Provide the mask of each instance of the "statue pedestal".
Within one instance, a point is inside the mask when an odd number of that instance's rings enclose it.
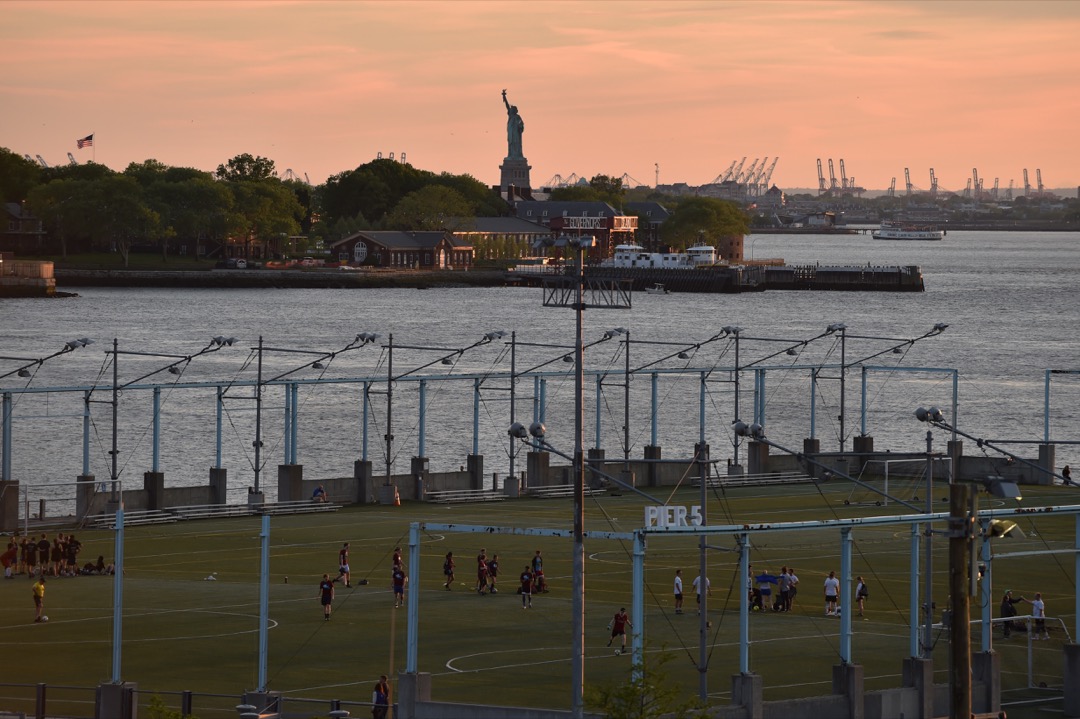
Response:
[[[507,200],[513,200],[510,187],[514,188],[516,194],[520,194],[524,191],[526,195],[531,188],[530,173],[531,167],[526,158],[514,158],[506,157],[500,168],[501,173],[500,186],[500,192]]]

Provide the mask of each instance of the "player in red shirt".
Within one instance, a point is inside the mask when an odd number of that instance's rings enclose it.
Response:
[[[488,568],[487,563],[486,550],[482,548],[477,557],[477,578],[476,589],[479,595],[484,595],[487,588],[488,576]]]
[[[631,623],[627,614],[625,608],[621,608],[613,617],[609,625],[611,632],[611,637],[606,645],[611,646],[612,642],[617,636],[621,636],[621,648],[616,650],[616,654],[621,654],[626,652],[626,627],[631,626]]]
[[[349,561],[349,543],[345,542],[339,552],[339,575],[338,579],[344,578],[347,588],[351,588],[351,577]]]
[[[319,585],[319,598],[324,611],[324,619],[328,621],[330,618],[332,610],[332,603],[334,596],[334,581],[329,578],[328,574],[324,574]]]
[[[533,582],[533,575],[529,565],[525,565],[524,569],[520,577],[521,586],[520,593],[522,597],[523,608],[531,608],[531,601]]]

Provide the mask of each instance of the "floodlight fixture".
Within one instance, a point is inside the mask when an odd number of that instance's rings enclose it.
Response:
[[[689,360],[690,356],[687,352],[683,351],[678,353],[677,358],[683,360]]]
[[[222,346],[231,346],[237,342],[239,338],[228,336],[230,337],[222,336],[216,336],[211,339],[211,344],[221,347]]]
[[[325,369],[325,365],[320,361],[316,361],[311,364],[311,368],[313,369],[320,370]]]
[[[936,407],[932,405],[929,409],[920,407],[915,410],[915,415],[918,420],[922,422],[937,423],[944,422],[944,414]]]
[[[454,363],[452,359],[448,357],[446,357],[441,360],[441,364],[444,365],[453,365]]]
[[[524,425],[519,422],[513,422],[509,429],[508,433],[512,438],[523,439],[527,438],[528,433]]]
[[[1026,536],[1018,524],[1010,520],[996,519],[990,521],[984,536],[992,538],[1000,538],[1013,537],[1026,538]]]
[[[585,235],[583,236],[573,237],[569,239],[568,244],[572,247],[583,250],[591,249],[596,243],[595,237],[590,235]]]
[[[757,423],[748,424],[740,420],[733,423],[733,429],[736,435],[758,439],[764,438],[765,434],[764,428],[761,424]]]
[[[992,496],[1005,499],[1011,499],[1022,500],[1022,492],[1017,482],[998,479],[990,479],[985,482],[986,489]]]
[[[20,368],[17,373],[19,377],[26,378],[31,376],[33,374],[29,370],[25,368]]]
[[[838,323],[833,323],[827,326],[826,332],[830,334],[840,331],[846,330],[846,324],[841,322],[836,322]]]
[[[489,332],[484,335],[484,339],[488,342],[494,341],[500,339],[506,335],[506,332],[502,330],[498,330]]]
[[[949,325],[940,321],[933,326],[933,332],[939,334],[945,330]]]
[[[791,356],[797,356],[798,353],[796,349],[792,348],[790,348],[786,350],[786,355]]]
[[[575,362],[575,359],[573,355],[569,354],[563,356],[562,360],[566,363],[571,363]]]
[[[628,330],[625,328],[619,327],[618,327],[605,331],[602,337],[603,340],[608,340],[616,336],[623,335],[627,334]]]
[[[167,372],[174,375],[178,375],[182,374],[182,369],[177,365],[172,365],[167,368]]]
[[[535,438],[542,439],[546,434],[546,428],[544,424],[538,421],[530,424],[529,429],[529,434]]]
[[[72,350],[89,345],[94,343],[93,339],[85,338],[81,338],[66,342],[66,347],[70,350]]]

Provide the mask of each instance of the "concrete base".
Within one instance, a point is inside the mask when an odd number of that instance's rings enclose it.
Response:
[[[752,440],[746,444],[747,462],[747,470],[750,475],[761,474],[767,472],[768,464],[769,446],[764,443]]]
[[[1040,444],[1038,448],[1038,466],[1047,471],[1044,473],[1036,473],[1035,478],[1037,484],[1044,485],[1052,484],[1055,480],[1052,474],[1056,466],[1056,447],[1052,444]]]
[[[95,719],[137,719],[138,698],[137,683],[124,682],[117,684],[102,684],[97,687],[95,701]]]
[[[219,467],[211,467],[209,470],[209,479],[211,502],[215,504],[227,504],[227,469]]]
[[[902,671],[902,686],[914,688],[918,694],[918,711],[915,717],[928,719],[933,716],[934,701],[933,664],[932,660],[914,657],[908,657],[903,660]]]
[[[159,510],[163,509],[164,491],[164,473],[160,472],[144,472],[144,489],[147,493],[147,509],[154,510]]]
[[[864,704],[864,671],[862,665],[847,664],[833,665],[832,678],[832,693],[846,697],[847,701],[849,719],[863,719],[865,713]]]
[[[539,451],[529,451],[526,455],[526,487],[542,486],[548,483],[550,464],[550,453]]]
[[[396,485],[379,485],[377,494],[379,505],[396,506],[400,505],[400,495]]]
[[[973,710],[987,712],[998,712],[1002,709],[1000,705],[1001,687],[1000,655],[992,651],[990,652],[980,652],[972,654],[972,669],[973,689],[979,693],[972,697]]]
[[[415,456],[411,458],[410,467],[410,472],[414,480],[415,496],[418,501],[424,501],[429,469],[429,458],[421,456]]]
[[[656,463],[648,463],[646,486],[653,487],[659,486],[660,469],[660,465]],[[662,447],[652,445],[644,446],[644,458],[647,460],[660,460],[662,457]]]
[[[484,488],[484,455],[475,454],[469,454],[467,457],[466,468],[469,474],[470,479],[469,484],[470,489],[478,490]]]
[[[859,455],[868,455],[873,453],[874,449],[874,438],[870,435],[862,435],[853,438],[853,452]],[[865,456],[854,458],[853,471],[857,474],[861,473],[867,460]]]
[[[763,695],[763,680],[760,675],[750,673],[732,675],[732,705],[743,707],[746,711],[746,719],[760,719],[764,716]]]
[[[1063,672],[1064,694],[1064,716],[1073,719],[1080,717],[1080,644],[1070,643],[1063,646],[1063,657],[1064,667]]]
[[[396,701],[398,709],[394,719],[412,719],[416,714],[416,702],[431,702],[431,673],[422,672],[413,674],[407,673],[399,673],[398,678],[396,696],[391,697],[392,704]]]
[[[702,479],[702,472],[703,468],[706,483],[711,475],[711,467],[709,463],[710,455],[710,447],[708,443],[700,443],[695,443],[693,453],[694,461],[689,470],[693,478],[693,486],[701,487],[700,483]]]
[[[591,488],[598,489],[608,482],[599,474],[595,470],[604,471],[605,450],[601,448],[590,448],[587,452],[587,465],[585,475],[585,485]]]
[[[76,514],[79,518],[83,518],[90,514],[95,493],[96,479],[94,475],[80,475],[76,477],[77,484],[76,493]],[[0,531],[6,531],[3,527],[2,509],[0,509]],[[2,502],[3,495],[0,495],[0,502]]]
[[[354,463],[354,475],[357,485],[357,493],[354,501],[360,504],[366,504],[375,503],[377,494],[372,471],[372,463],[368,460],[356,460]]]
[[[265,494],[260,491],[255,491],[254,488],[249,488],[247,496],[247,506],[258,506],[265,503]]]
[[[634,472],[629,470],[621,470],[618,478],[628,487],[636,487],[636,476]]]
[[[293,464],[278,465],[277,477],[278,481],[278,501],[299,501],[305,499],[303,488],[303,465]]]
[[[263,692],[252,691],[244,693],[242,700],[243,704],[255,707],[255,712],[260,719],[278,719],[281,715],[282,707],[281,694],[278,692]]]

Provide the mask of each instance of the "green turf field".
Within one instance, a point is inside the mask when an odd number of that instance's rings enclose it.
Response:
[[[296,697],[367,701],[376,676],[404,669],[406,609],[394,609],[389,584],[391,551],[400,544],[407,560],[410,521],[520,527],[571,527],[570,499],[523,499],[490,504],[366,507],[272,518],[268,688]],[[423,532],[420,595],[419,670],[432,674],[433,699],[444,701],[569,708],[571,543],[564,539]],[[235,518],[127,529],[122,679],[138,683],[141,691],[182,691],[235,696],[258,685],[258,587],[260,518]],[[50,579],[45,598],[49,624],[34,625],[30,582],[23,576],[0,583],[0,638],[7,656],[4,683],[93,686],[112,677],[112,578],[98,576]],[[829,693],[832,666],[839,663],[839,620],[824,616],[821,586],[827,572],[840,569],[838,530],[757,536],[751,562],[756,572],[793,565],[801,583],[793,613],[751,615],[751,669],[764,677],[766,700]],[[901,661],[908,653],[908,527],[854,529],[853,573],[864,575],[872,591],[865,618],[854,618],[853,656],[865,668],[866,690],[900,686]],[[692,697],[698,688],[698,623],[691,586],[698,564],[697,539],[650,536],[646,556],[645,639],[647,653],[669,652],[668,677]],[[586,685],[622,682],[630,676],[630,659],[606,648],[608,620],[618,608],[631,606],[631,547],[618,541],[586,540]],[[895,508],[858,503],[847,485],[825,484],[710,491],[708,522],[741,524],[886,514]],[[738,604],[741,584],[736,574],[736,553],[717,550],[709,553],[711,585],[708,683],[712,702],[728,704],[731,675],[738,672]],[[1050,616],[1063,618],[1073,632],[1074,559],[1068,554],[998,560],[994,565],[995,605],[1007,587],[1030,597],[1042,590]],[[586,530],[630,532],[642,524],[643,499],[627,494],[586,499]],[[1073,547],[1074,518],[1041,515],[1021,523],[1028,538],[997,540],[997,552]],[[1027,689],[1027,638],[1022,634],[1004,642],[997,632],[994,646],[1002,655],[1004,702],[1061,693]],[[332,621],[324,621],[316,592],[323,572],[336,576],[338,548],[350,541],[354,589],[338,586]],[[532,610],[522,610],[516,578],[537,549],[542,549],[551,592],[534,597]],[[1060,689],[1063,633],[1057,629],[1049,642],[1035,642],[1034,679]],[[481,597],[473,591],[475,557],[481,546],[500,556],[500,593]],[[82,562],[113,555],[112,532],[81,531]],[[1023,505],[1073,504],[1072,489],[1027,490]],[[935,600],[946,605],[946,540],[935,542]],[[672,577],[681,566],[686,587],[686,615],[673,614]],[[937,682],[947,681],[948,636],[941,633],[934,652]],[[443,587],[442,560],[448,550],[458,558],[457,583],[450,592]],[[656,490],[668,504],[697,505],[697,490]],[[31,711],[33,706],[0,698],[0,709]],[[713,536],[710,545],[734,548],[734,540]],[[979,627],[972,629],[974,648],[979,649]],[[973,618],[980,614],[978,599],[972,601]]]

